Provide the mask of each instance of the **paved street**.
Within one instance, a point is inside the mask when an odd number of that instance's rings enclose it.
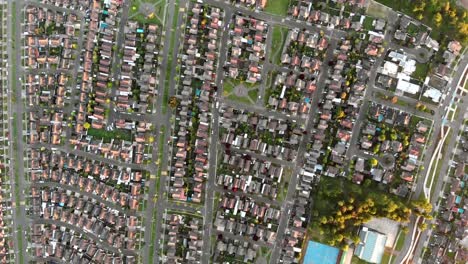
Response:
[[[22,99],[22,90],[21,81],[23,78],[23,67],[21,66],[22,56],[22,45],[23,41],[21,35],[22,30],[21,25],[22,12],[23,4],[23,0],[9,0],[8,3],[7,38],[10,42],[8,46],[9,68],[8,82],[10,89],[8,113],[10,120],[9,128],[17,127],[19,135],[15,135],[14,133],[10,133],[10,141],[15,143],[10,144],[10,153],[15,153],[11,158],[11,163],[10,176],[12,189],[14,192],[12,196],[12,205],[13,229],[16,232],[12,235],[15,252],[15,262],[19,264],[22,258],[27,264],[28,260],[28,254],[26,253],[27,241],[24,234],[17,234],[18,230],[27,231],[28,225],[26,221],[25,208],[25,202],[24,198],[26,189],[24,166],[24,147],[22,138],[23,124],[24,102]],[[12,23],[13,18],[11,14],[15,13],[15,24]],[[19,242],[18,236],[22,237],[22,243]],[[14,35],[12,28],[15,27]]]

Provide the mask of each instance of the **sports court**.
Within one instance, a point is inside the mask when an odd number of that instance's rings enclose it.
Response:
[[[304,264],[336,264],[338,261],[340,250],[337,248],[333,247],[313,241],[309,241],[304,259]]]

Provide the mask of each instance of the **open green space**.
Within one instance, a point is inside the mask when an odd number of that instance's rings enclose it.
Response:
[[[231,82],[232,81],[227,80],[224,82],[223,89],[223,93],[225,94],[229,94],[233,93],[235,85]]]
[[[157,220],[156,222],[157,214],[157,210],[155,210],[154,209],[153,214],[151,221],[152,222],[151,227],[151,239],[149,247],[149,263],[153,263],[154,256],[155,250],[154,245],[156,238],[156,234]],[[149,219],[148,220],[149,222]]]
[[[271,50],[269,59],[271,63],[279,65],[283,48],[285,43],[288,32],[288,28],[286,28],[278,26],[274,26],[273,29]]]
[[[366,16],[363,22],[363,28],[368,31],[373,29],[373,23],[374,19],[372,17]]]
[[[250,104],[255,104],[256,101],[258,96],[259,91],[258,88],[258,84],[254,84],[243,81],[241,81],[234,79],[229,78],[224,81],[223,86],[223,96],[229,99],[229,100],[236,101],[241,103]],[[242,85],[247,91],[246,95],[244,96],[240,96],[236,95],[235,90],[235,88],[240,85]]]
[[[136,21],[143,24],[157,24],[162,25],[164,19],[164,15],[165,5],[167,1],[163,0],[132,0],[129,10],[129,19]],[[147,5],[152,5],[153,12],[149,12],[149,15],[142,14],[141,10],[142,6]]]
[[[400,231],[399,236],[397,242],[396,240],[395,250],[399,251],[400,250],[403,248],[406,236],[406,234],[404,232]]]
[[[264,10],[265,12],[283,16],[286,16],[288,11],[290,0],[269,0]]]
[[[254,101],[256,101],[256,100],[258,96],[258,89],[255,89],[248,91],[248,95],[250,98],[251,99]]]
[[[391,254],[390,254],[386,252],[384,252],[384,256],[383,254],[381,262],[383,264],[391,264],[390,261]]]
[[[17,234],[18,248],[21,253],[23,250],[23,231],[21,226],[19,226],[17,232],[16,236]],[[24,263],[24,258],[23,254],[18,254],[19,256],[19,263]]]
[[[430,198],[432,197],[435,190],[435,185],[437,184],[440,174],[445,172],[441,172],[441,169],[445,155],[449,154],[450,153],[446,153],[447,149],[447,146],[451,139],[452,135],[452,130],[450,130],[442,147],[441,151],[442,157],[439,161],[436,167],[434,163],[438,161],[434,159],[434,162],[431,167],[428,181],[426,183],[426,188],[429,188],[431,181],[433,181],[433,185],[430,191]],[[433,180],[431,179],[434,178]]]
[[[417,63],[416,66],[416,70],[413,72],[412,77],[418,80],[423,81],[428,74],[430,69],[430,64],[428,63]]]
[[[128,141],[132,141],[132,135],[130,131],[121,129],[111,130],[113,131],[108,131],[104,129],[99,129],[89,128],[87,132],[87,134],[96,138],[105,140],[103,141],[105,142],[109,142],[113,139],[123,140]]]
[[[241,103],[250,104],[254,103],[247,97],[243,97],[237,96],[233,94],[232,94],[227,97],[230,100],[239,102]]]
[[[174,61],[173,60],[173,55],[174,49],[178,49],[180,47],[175,47],[175,42],[176,34],[177,23],[179,14],[179,8],[180,0],[177,0],[175,4],[175,10],[172,23],[173,32],[171,33],[170,40],[170,46],[168,56],[168,60],[167,65],[170,66],[166,68],[165,82],[163,95],[163,99],[162,110],[163,114],[166,114],[167,110],[167,107],[169,99],[169,89],[171,72],[174,66],[176,65],[173,65]]]
[[[363,260],[362,260],[356,256],[353,255],[353,256],[351,260],[351,264],[370,264],[370,263]],[[383,261],[382,263],[384,263]]]

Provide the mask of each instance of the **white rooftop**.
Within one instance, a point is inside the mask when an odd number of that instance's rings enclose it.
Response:
[[[403,79],[399,79],[397,85],[396,89],[407,93],[414,94],[418,93],[421,87],[420,86],[409,82]]]
[[[387,60],[384,64],[382,72],[382,74],[387,75],[396,75],[398,72],[398,65],[392,62],[388,61]]]
[[[437,103],[439,102],[442,95],[442,92],[436,89],[432,88],[426,90],[423,95],[426,97],[430,98],[432,101]]]

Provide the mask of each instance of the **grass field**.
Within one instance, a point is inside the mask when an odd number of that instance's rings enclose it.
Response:
[[[369,263],[363,260],[362,260],[356,256],[353,256],[351,262],[351,264],[369,264]],[[382,261],[382,264],[386,262],[384,262]]]
[[[417,63],[416,66],[416,70],[413,72],[412,77],[418,80],[423,81],[424,79],[427,75],[430,69],[430,64],[428,63]]]
[[[373,23],[374,19],[370,17],[366,16],[363,22],[363,28],[366,30],[372,30],[373,28]]]
[[[403,247],[406,235],[401,231],[400,230],[400,234],[397,241],[396,240],[395,250],[399,250],[398,251],[402,249]]]
[[[429,188],[431,182],[432,177],[434,178],[433,181],[433,185],[430,191],[430,193],[429,200],[433,195],[434,190],[435,192],[435,185],[437,184],[440,174],[441,174],[442,160],[444,160],[445,155],[451,155],[448,153],[446,153],[447,149],[446,150],[448,142],[450,142],[452,135],[452,130],[450,130],[442,147],[441,153],[442,157],[439,161],[436,167],[435,164],[435,160],[431,167],[430,172],[429,178],[426,184],[426,188]],[[434,171],[435,169],[435,173],[434,175]]]
[[[289,4],[290,0],[269,0],[265,8],[265,12],[283,16],[287,15]]]
[[[240,97],[233,94],[232,94],[227,97],[230,100],[239,102],[247,104],[252,104],[252,102],[248,99],[250,98],[244,97]]]
[[[165,5],[166,1],[160,0],[133,0],[129,10],[129,16],[130,20],[134,20],[140,22],[138,23],[147,24],[157,24],[162,25],[164,18],[164,13]],[[154,12],[152,16],[148,17],[144,15],[139,12],[141,4],[144,3],[148,3],[154,6]]]
[[[88,131],[88,135],[104,140],[104,142],[109,142],[113,139],[116,139],[128,141],[132,141],[132,136],[130,132],[126,130],[121,129],[117,129],[112,131],[108,131],[103,129],[99,129],[89,128]]]
[[[391,255],[389,253],[385,252],[382,258],[381,263],[384,264],[390,264],[390,257]]]
[[[270,57],[270,62],[279,65],[280,63],[281,55],[286,38],[288,33],[288,29],[283,27],[275,26],[274,28],[273,26],[272,43]]]

